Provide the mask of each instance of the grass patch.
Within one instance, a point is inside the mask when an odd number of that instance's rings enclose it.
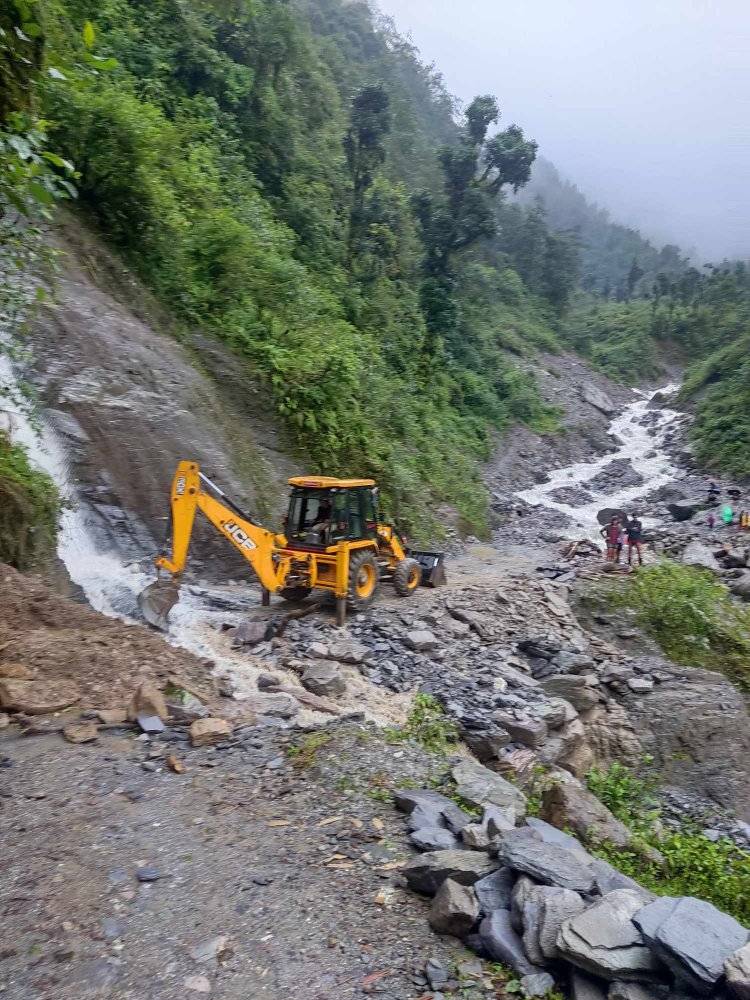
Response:
[[[318,751],[332,741],[331,735],[323,731],[319,731],[310,734],[300,741],[287,747],[286,756],[291,760],[293,767],[299,770],[306,770],[316,763]]]
[[[658,643],[669,658],[682,664],[721,671],[745,690],[750,690],[750,610],[736,604],[725,586],[716,580],[710,571],[665,561],[643,569],[630,577],[623,587],[613,588],[606,593],[610,603],[627,606],[636,612],[638,622]]]
[[[0,560],[22,571],[31,568],[54,553],[61,505],[60,495],[52,481],[46,474],[33,469],[22,446],[12,444],[7,436],[0,432]]]
[[[645,862],[638,849],[622,850],[609,845],[588,845],[591,851],[657,894],[675,896],[694,896],[708,901],[746,925],[750,920],[750,852],[740,848],[727,838],[712,843],[697,830],[686,825],[681,830],[664,832],[660,823],[660,810],[654,795],[654,782],[641,777],[622,765],[615,764],[605,771],[593,769],[587,777],[589,787],[612,812],[635,833],[639,841],[657,849],[665,858],[663,867]]]
[[[401,727],[389,727],[384,731],[386,740],[390,743],[410,741],[415,742],[428,752],[436,755],[445,756],[454,751],[459,739],[457,726],[446,717],[441,704],[431,695],[420,693],[415,696],[413,706],[405,724]]]

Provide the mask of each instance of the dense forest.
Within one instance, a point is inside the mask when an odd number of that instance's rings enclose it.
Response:
[[[703,455],[728,462],[737,440],[726,437],[727,393],[747,401],[748,378],[739,377],[734,352],[747,334],[745,271],[695,272],[672,246],[657,251],[635,231],[614,224],[544,164],[531,175],[538,147],[518,126],[504,121],[496,98],[483,94],[461,109],[417,51],[364,2],[313,0],[15,0],[0,20],[0,156],[9,167],[0,180],[0,250],[6,263],[44,252],[31,225],[20,240],[13,217],[48,212],[56,201],[76,195],[76,210],[119,251],[186,330],[210,329],[246,359],[250,375],[267,382],[295,453],[308,469],[374,474],[382,483],[393,513],[415,526],[441,501],[457,509],[464,530],[486,530],[486,498],[480,471],[496,434],[519,420],[545,433],[556,430],[556,413],[542,403],[525,360],[540,350],[574,346],[618,378],[656,371],[661,341],[702,356],[720,350],[688,379],[689,390],[708,384],[696,430]],[[532,177],[531,194],[515,199]],[[21,312],[18,297],[4,312]],[[717,390],[727,369],[733,380]]]

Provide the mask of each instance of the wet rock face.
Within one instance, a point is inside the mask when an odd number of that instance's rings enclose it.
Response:
[[[627,710],[639,735],[644,751],[655,757],[655,763],[665,777],[665,782],[698,794],[735,810],[741,819],[750,820],[750,783],[748,779],[748,765],[750,761],[750,732],[746,707],[743,697],[731,683],[718,674],[695,669],[671,667],[680,681],[659,684],[650,691],[627,700]]]

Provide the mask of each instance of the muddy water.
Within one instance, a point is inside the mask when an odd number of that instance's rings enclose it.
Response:
[[[682,473],[672,462],[664,447],[666,432],[683,415],[669,408],[652,409],[648,406],[656,394],[673,395],[680,386],[672,384],[650,393],[633,390],[636,397],[611,423],[607,433],[618,445],[616,450],[590,462],[582,462],[552,471],[544,484],[516,493],[519,497],[532,506],[546,508],[566,515],[572,521],[565,531],[566,536],[572,538],[589,537],[599,539],[598,511],[604,507],[621,508],[634,513],[637,509],[638,501],[653,491],[679,478]],[[641,485],[617,488],[617,479],[613,474],[612,489],[589,488],[588,484],[614,463],[624,461],[643,479]],[[592,498],[578,505],[557,501],[550,495],[565,487],[584,487]],[[644,525],[653,525],[655,521],[644,518]]]

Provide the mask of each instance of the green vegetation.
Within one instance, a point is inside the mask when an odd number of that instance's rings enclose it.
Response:
[[[674,278],[660,272],[651,285],[644,286],[642,278],[634,284],[634,294],[625,293],[620,302],[579,293],[565,318],[561,335],[570,346],[586,356],[615,379],[630,380],[659,373],[659,356],[667,351],[684,359],[688,367],[681,394],[683,400],[695,402],[696,418],[690,432],[701,464],[740,477],[747,477],[750,466],[750,425],[746,417],[750,407],[750,270],[745,262],[705,268],[703,274],[691,266]]]
[[[687,827],[677,831],[663,829],[659,821],[659,807],[653,796],[653,783],[639,777],[623,766],[615,764],[607,771],[593,770],[588,777],[589,787],[619,819],[632,829],[642,841],[658,850],[665,857],[663,866],[646,863],[638,850],[621,850],[608,845],[590,845],[590,850],[659,895],[690,895],[707,900],[745,924],[750,920],[750,852],[741,849],[728,839],[711,842],[700,833]]]
[[[20,153],[24,168],[49,171],[35,178],[35,190],[48,205],[70,188],[74,163],[79,208],[157,294],[186,330],[205,328],[226,340],[270,386],[292,448],[311,470],[372,474],[381,481],[390,511],[408,529],[430,530],[428,514],[441,501],[454,506],[466,531],[487,531],[487,503],[479,469],[496,432],[522,420],[544,433],[557,429],[555,411],[543,404],[521,358],[557,344],[557,320],[575,283],[575,250],[542,227],[541,240],[501,236],[504,191],[524,184],[537,147],[513,124],[491,134],[500,113],[494,97],[480,97],[470,104],[461,123],[440,79],[384,19],[376,20],[366,4],[329,0],[15,0],[13,25],[26,32],[35,82],[58,151],[46,157],[41,122]]]
[[[389,742],[411,741],[417,743],[430,753],[445,756],[454,750],[459,739],[457,727],[447,718],[441,705],[435,698],[427,694],[419,693],[415,696],[411,711],[403,727],[385,729],[385,734]]]
[[[658,564],[641,569],[638,574],[629,577],[622,588],[612,588],[608,593],[609,599],[636,610],[640,624],[655,638],[668,657],[680,663],[721,671],[746,690],[750,687],[750,610],[735,603],[724,585],[718,582],[710,571],[664,561]]]
[[[294,768],[298,770],[305,770],[311,767],[316,763],[318,751],[329,744],[333,737],[325,731],[318,731],[309,734],[299,741],[290,745],[286,751],[286,755],[291,761]]]
[[[31,568],[54,553],[58,520],[60,511],[60,499],[55,487],[49,477],[31,468],[25,451],[19,446],[11,444],[5,435],[0,433],[0,560],[22,570]]]

